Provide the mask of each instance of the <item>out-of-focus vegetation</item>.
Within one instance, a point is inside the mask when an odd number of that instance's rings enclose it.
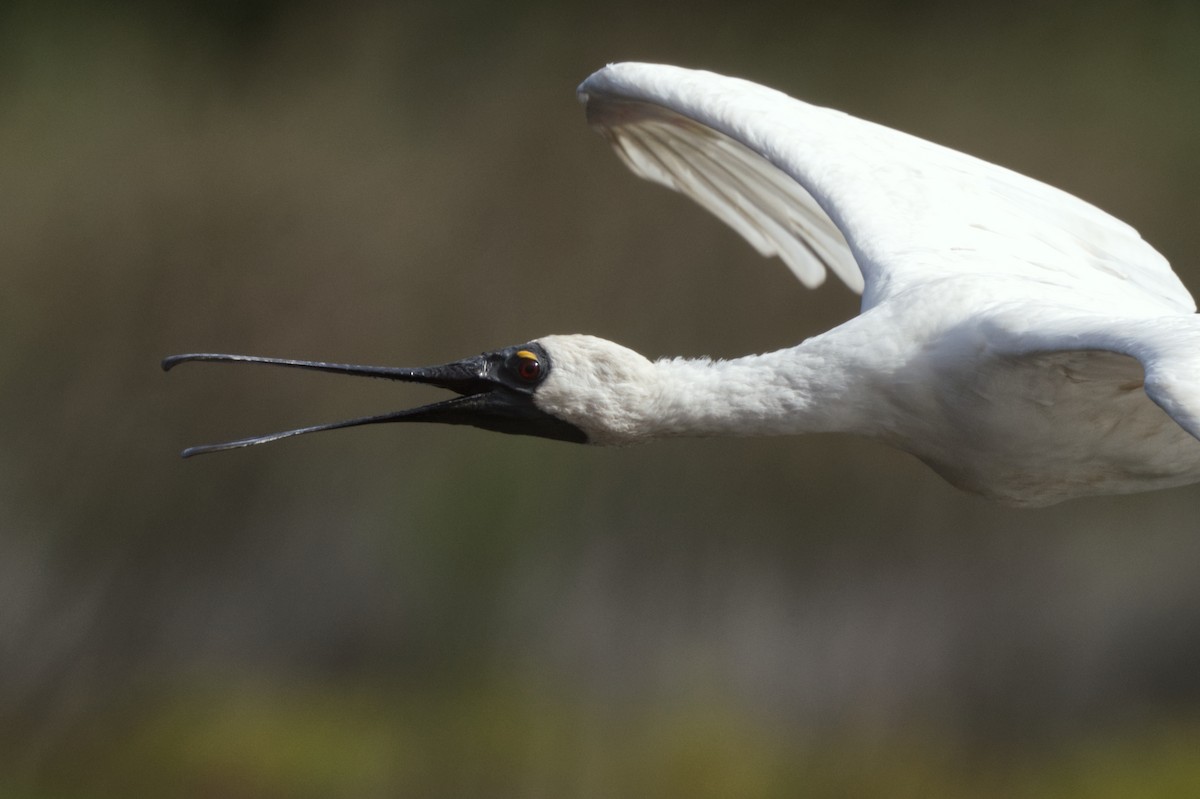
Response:
[[[997,4],[858,2],[686,8],[540,3],[283,4],[7,4],[0,13],[0,516],[0,795],[24,797],[192,796],[1175,797],[1200,794],[1200,488],[1082,501],[1031,513],[998,508],[957,493],[913,460],[872,443],[838,438],[675,442],[610,452],[451,428],[368,428],[180,462],[182,446],[405,406],[430,396],[419,389],[274,370],[196,365],[162,376],[156,362],[170,352],[213,350],[392,364],[435,363],[552,332],[596,332],[651,354],[732,355],[789,345],[854,313],[857,299],[835,284],[809,293],[689,202],[632,178],[585,125],[572,87],[608,60],[657,60],[738,74],[969,151],[1064,187],[1132,222],[1199,288],[1200,14],[1192,3]]]

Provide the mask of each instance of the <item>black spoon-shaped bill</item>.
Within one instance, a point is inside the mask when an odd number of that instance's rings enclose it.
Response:
[[[505,433],[536,436],[585,444],[587,436],[576,427],[542,411],[533,400],[534,391],[550,371],[549,357],[538,343],[531,343],[436,366],[412,368],[373,366],[214,353],[196,353],[168,356],[161,363],[164,372],[189,361],[252,363],[426,384],[454,391],[461,396],[409,409],[311,426],[215,444],[190,447],[181,452],[184,457],[257,445],[304,434],[358,426],[396,422],[423,422],[468,425]]]

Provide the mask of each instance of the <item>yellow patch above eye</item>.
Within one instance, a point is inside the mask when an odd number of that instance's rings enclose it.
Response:
[[[523,359],[527,359],[537,361],[537,355],[531,351],[525,350],[520,350],[515,354],[519,357]]]

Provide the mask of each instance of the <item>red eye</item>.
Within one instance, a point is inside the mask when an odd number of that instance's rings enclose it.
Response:
[[[517,374],[524,380],[531,382],[537,380],[541,373],[541,366],[539,361],[534,358],[526,357],[522,357],[517,366]]]

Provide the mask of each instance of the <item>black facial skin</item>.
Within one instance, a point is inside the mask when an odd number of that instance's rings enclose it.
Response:
[[[171,356],[162,361],[164,372],[186,361],[212,361],[257,363],[428,384],[454,391],[458,397],[406,410],[303,428],[218,444],[193,447],[183,450],[183,457],[255,445],[302,434],[349,427],[390,422],[425,422],[468,425],[504,433],[534,436],[586,444],[586,434],[574,426],[540,410],[533,402],[534,392],[552,370],[550,357],[539,343],[531,342],[437,366],[416,368],[364,366],[221,354],[190,354]]]

